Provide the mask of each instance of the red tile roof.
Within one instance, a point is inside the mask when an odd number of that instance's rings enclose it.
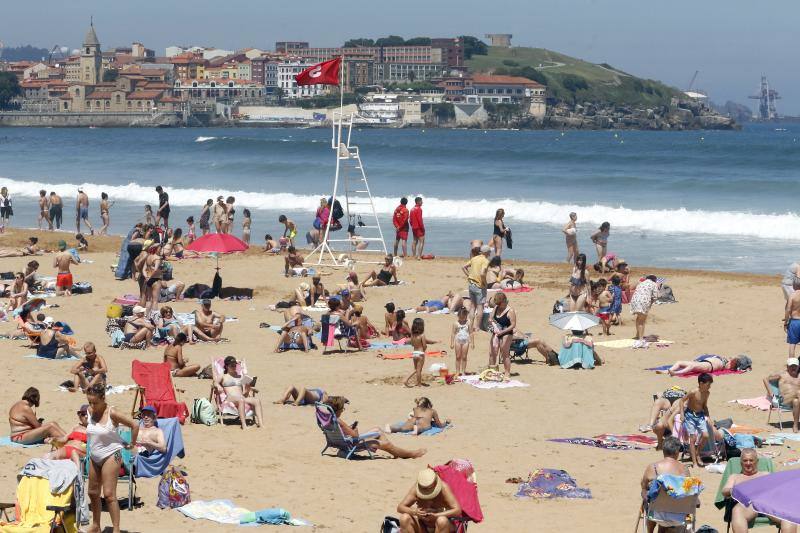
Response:
[[[524,77],[501,75],[485,75],[476,74],[472,75],[473,84],[492,85],[524,85],[530,87],[544,87],[542,84]]]
[[[145,90],[141,91],[138,91],[128,94],[127,97],[128,100],[152,100],[156,99],[163,94],[163,91],[157,90]]]

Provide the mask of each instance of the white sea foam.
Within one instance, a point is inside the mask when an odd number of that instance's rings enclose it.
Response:
[[[425,218],[479,221],[492,221],[497,207],[503,207],[508,214],[507,223],[513,227],[515,221],[561,226],[570,211],[578,212],[580,224],[598,225],[604,221],[610,221],[612,228],[648,232],[741,236],[785,240],[800,240],[800,216],[796,213],[756,213],[729,211],[714,211],[678,209],[633,209],[622,206],[562,204],[540,201],[529,201],[505,199],[453,199],[425,197]],[[292,193],[268,193],[245,191],[225,191],[206,189],[169,189],[170,203],[174,206],[200,206],[209,198],[216,198],[219,194],[235,196],[238,205],[252,209],[314,212],[322,195],[300,195]],[[0,178],[0,186],[10,187],[12,195],[37,198],[40,190],[75,191],[80,185],[91,199],[99,199],[101,192],[106,192],[113,200],[152,204],[157,200],[153,188],[130,183],[126,185],[111,185],[88,183],[69,183],[51,184]],[[397,198],[374,197],[376,209],[380,215],[391,215],[397,204]],[[415,191],[409,191],[408,197],[413,199]]]
[[[201,143],[217,139],[217,137],[211,136],[206,137],[202,136],[198,136],[195,140],[195,142]]]

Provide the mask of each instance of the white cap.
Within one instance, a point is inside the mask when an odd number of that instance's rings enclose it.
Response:
[[[793,358],[788,358],[787,361],[786,365],[789,366],[800,366],[800,359],[799,359],[795,357]]]
[[[132,308],[132,312],[135,314],[145,313],[146,312],[146,308],[142,307],[137,305]]]
[[[488,245],[482,245],[480,249],[480,252],[483,254],[488,253],[491,251],[491,247]]]

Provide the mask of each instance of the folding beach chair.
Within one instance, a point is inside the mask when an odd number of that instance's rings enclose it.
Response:
[[[326,439],[326,444],[321,453],[322,456],[328,448],[333,448],[345,454],[345,458],[349,459],[359,452],[366,450],[371,460],[373,456],[370,445],[378,435],[374,433],[355,438],[344,435],[333,410],[329,405],[321,403],[315,403],[315,413],[317,424],[320,429],[323,433]]]
[[[140,453],[134,456],[134,472],[137,478],[150,478],[159,476],[164,473],[171,462],[176,457],[183,458],[185,455],[181,426],[177,418],[165,418],[157,420],[158,427],[161,429],[164,435],[166,446],[166,453],[155,451],[145,454]]]
[[[14,504],[4,503],[0,505],[3,510],[4,519],[0,521],[0,532],[9,533],[39,531],[44,532],[73,533],[78,531],[76,523],[75,508],[73,497],[74,485],[69,487],[67,491],[60,494],[51,493],[48,479],[36,477],[20,476],[16,492],[16,500]],[[7,513],[7,509],[13,509],[15,520],[10,520]]]
[[[777,411],[777,416],[779,424],[779,428],[783,430],[782,413],[786,412],[790,413],[791,418],[792,407],[783,403],[784,402],[783,397],[778,387],[777,379],[774,381],[769,381],[768,384],[772,395],[772,399],[768,411],[768,417],[767,424],[770,424],[773,411]]]
[[[355,344],[354,351],[358,351],[359,347],[360,339],[357,334],[349,335],[341,333],[341,329],[339,323],[340,316],[333,314],[324,314],[321,318],[321,341],[323,348],[323,355],[328,354],[328,348],[334,347],[334,343],[338,343],[339,352],[350,353],[351,342]],[[344,348],[342,344],[343,339],[345,341]]]
[[[239,419],[239,414],[238,407],[233,403],[227,400],[227,396],[224,392],[220,393],[216,387],[217,378],[224,373],[224,361],[225,357],[212,358],[212,381],[209,400],[215,408],[217,413],[218,423],[222,424],[225,417],[229,417],[233,419]],[[247,369],[245,360],[241,359],[237,364],[237,372],[243,376],[247,375]],[[246,406],[245,413],[247,419],[255,423],[255,410],[250,406]],[[254,397],[259,391],[253,387],[257,378],[253,378],[247,395]]]
[[[122,460],[122,465],[120,474],[117,483],[127,483],[127,510],[132,511],[136,502],[136,482],[134,470],[134,458],[130,449],[123,448],[120,452]],[[83,467],[84,485],[88,490],[89,471],[91,459],[91,453],[92,439],[91,437],[87,439],[86,455],[83,461]],[[116,430],[124,442],[131,443],[131,431],[129,427],[119,426]]]
[[[136,415],[141,408],[147,405],[151,405],[156,408],[158,418],[178,418],[182,425],[189,414],[188,408],[184,402],[179,401],[178,392],[186,392],[175,388],[172,381],[171,368],[169,363],[149,363],[136,360],[132,360],[132,377],[137,386],[132,412],[132,417]]]
[[[732,498],[727,498],[722,494],[722,490],[731,475],[742,473],[741,462],[740,457],[735,457],[728,460],[719,485],[714,504],[719,509],[724,509],[723,519],[727,526],[727,531],[730,532],[733,507],[738,503]],[[774,472],[774,464],[771,458],[765,457],[759,457],[757,467],[758,472]],[[763,516],[758,516],[755,521],[754,527],[765,525],[771,525],[770,520]]]
[[[432,468],[439,477],[451,490],[462,509],[462,516],[450,520],[455,527],[455,533],[466,533],[469,523],[471,522],[480,523],[483,519],[483,515],[478,498],[477,487],[476,483],[466,477],[464,473],[453,466],[452,462]]]
[[[685,532],[693,531],[696,523],[696,510],[699,504],[699,495],[686,496],[681,498],[673,498],[661,487],[658,494],[654,500],[643,504],[640,518],[642,525],[642,533],[647,533],[647,522],[650,521],[663,528],[674,528],[673,530]]]
[[[715,437],[714,428],[710,420],[706,416],[706,430],[708,437],[703,447],[697,450],[700,459],[710,459],[717,463],[724,460],[726,456],[724,439],[718,440]],[[673,427],[673,435],[677,437],[680,441],[682,446],[680,460],[685,461],[690,454],[689,441],[690,437],[685,430],[679,414],[675,416],[675,421]]]

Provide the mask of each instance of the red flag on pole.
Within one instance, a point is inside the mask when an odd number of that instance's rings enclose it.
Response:
[[[304,70],[294,77],[298,86],[323,84],[328,85],[339,85],[339,73],[341,62],[341,58],[337,58],[314,65]]]

